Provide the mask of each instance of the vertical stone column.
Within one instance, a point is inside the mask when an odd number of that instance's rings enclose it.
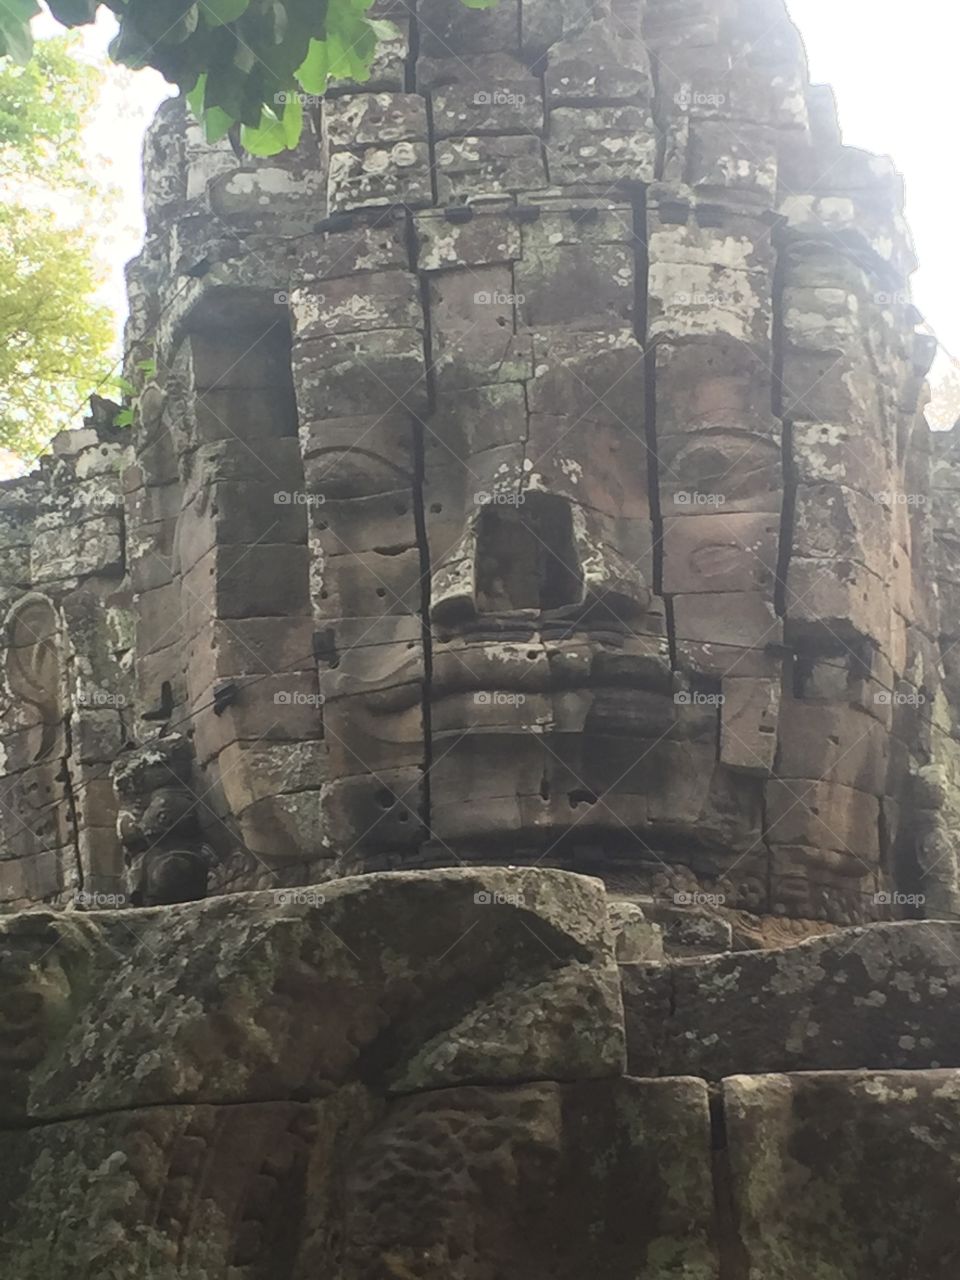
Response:
[[[388,208],[395,193],[372,188],[354,196],[359,211],[340,215],[302,262],[302,282],[293,295],[294,363],[306,490],[310,498],[311,604],[316,633],[330,783],[325,793],[325,818],[345,869],[414,849],[422,839],[426,800],[424,710],[426,661],[423,634],[422,460],[417,417],[428,405],[423,341],[425,324],[417,276],[411,271],[408,214]],[[425,119],[422,101],[414,96],[373,93],[336,98],[326,113],[325,136],[331,146],[345,118]],[[348,197],[331,167],[331,204],[341,206]],[[430,175],[424,155],[421,175]]]
[[[130,661],[129,598],[122,582],[125,565],[119,473],[129,455],[122,432],[91,417],[83,429],[59,433],[34,477],[6,483],[0,496],[0,527],[5,543],[0,729],[7,779],[0,814],[0,902],[12,908],[47,903],[114,903],[121,889],[122,860],[116,830],[116,807],[107,775],[110,763],[128,738],[133,715]]]
[[[768,794],[774,862],[774,908],[821,915],[846,923],[881,916],[896,871],[908,774],[929,759],[935,676],[930,652],[935,625],[930,603],[919,600],[913,573],[922,573],[923,516],[929,493],[928,454],[914,427],[920,385],[932,354],[915,341],[907,281],[915,262],[903,225],[901,184],[889,163],[842,146],[829,111],[820,111],[809,149],[794,152],[785,173],[782,317],[783,415],[788,424],[789,526],[785,528],[784,601],[787,637],[796,653],[790,715],[784,722],[781,766]],[[821,736],[804,728],[812,716],[835,723],[825,759]]]

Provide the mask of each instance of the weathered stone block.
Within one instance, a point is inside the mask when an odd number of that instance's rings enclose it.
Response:
[[[323,105],[323,141],[331,151],[425,139],[427,135],[426,100],[418,94],[376,93],[364,92],[328,98]]]
[[[880,796],[886,788],[889,763],[888,735],[879,721],[853,706],[812,703],[792,699],[784,703],[779,732],[779,754],[777,771],[784,779],[825,779]]]
[[[194,1100],[253,1101],[288,1093],[317,1097],[360,1075],[392,1091],[407,1092],[481,1079],[498,1084],[539,1075],[559,1080],[616,1075],[623,1063],[622,1012],[601,883],[553,871],[481,869],[389,874],[328,883],[298,902],[270,893],[142,912],[131,930],[127,915],[106,912],[80,917],[27,916],[10,919],[1,926],[18,959],[5,970],[11,1001],[19,991],[41,995],[29,1004],[30,1053],[6,1058],[6,1116],[79,1115],[91,1110]],[[143,993],[122,1021],[108,1016],[118,996],[133,983]],[[575,1009],[590,1008],[590,1034],[570,1044],[569,1021]],[[179,969],[182,981],[170,986],[171,964]],[[211,1035],[231,1052],[211,1051]],[[471,994],[482,987],[488,993],[478,1005]],[[277,1004],[277,990],[288,989],[288,1000]]]
[[[623,106],[559,107],[551,111],[547,151],[552,182],[565,186],[581,184],[602,186],[605,195],[613,183],[641,184],[653,181],[657,148],[656,126],[647,108],[630,105]]]
[[[823,849],[839,856],[829,860],[858,877],[871,872],[876,868],[879,852],[879,805],[876,797],[833,781],[800,782],[772,779],[767,783],[768,833],[771,844],[778,846],[800,845]]]
[[[708,192],[734,191],[755,201],[759,206],[773,206],[777,191],[777,136],[773,130],[739,122],[733,129],[726,122],[699,120],[691,126],[688,180],[692,186]]]
[[[794,554],[803,557],[856,561],[883,579],[889,576],[893,554],[890,514],[879,499],[880,495],[868,496],[840,485],[823,484],[815,486],[797,485],[792,540]]]
[[[458,60],[480,54],[518,51],[519,13],[519,0],[508,0],[494,9],[458,12],[442,0],[425,0],[424,11],[418,15],[422,24],[420,52],[425,59],[453,57]]]
[[[766,776],[772,773],[777,746],[777,732],[781,706],[779,678],[770,679],[734,676],[723,678],[722,691],[720,761],[725,766],[742,772]]]
[[[469,77],[465,83],[438,85],[431,94],[432,116],[436,139],[487,134],[537,133],[543,128],[544,118],[542,81],[522,74],[523,67],[519,65],[506,77]]]
[[[649,283],[650,299],[649,330],[651,337],[673,341],[715,335],[726,335],[740,343],[762,347],[769,341],[772,321],[772,305],[769,279],[758,274],[731,269],[653,260],[650,267]]]
[[[754,434],[717,429],[672,436],[658,435],[657,450],[661,506],[666,520],[676,516],[747,512],[777,512],[781,506],[783,487],[781,452],[776,439]]]
[[[532,328],[563,324],[576,329],[618,330],[631,324],[634,301],[635,252],[633,241],[632,212],[628,206],[597,207],[575,205],[556,211],[544,206],[537,221],[523,227],[523,252],[514,274],[521,323]]]
[[[786,610],[788,635],[821,637],[826,641],[853,643],[862,636],[872,639],[885,649],[890,626],[888,590],[884,580],[857,562],[843,559],[805,558],[793,555],[789,564],[786,586]]]
[[[485,212],[479,207],[467,223],[450,221],[444,212],[426,211],[417,214],[415,220],[419,266],[421,270],[430,271],[461,267],[478,267],[513,261],[521,256],[521,225],[508,211]]]
[[[431,277],[429,287],[432,322],[431,337],[431,363],[441,389],[447,391],[463,387],[476,387],[498,382],[517,382],[530,377],[532,370],[529,339],[515,336],[516,297],[511,269],[505,265],[460,272],[445,272]]]
[[[239,545],[219,544],[199,560],[184,577],[181,590],[185,634],[192,636],[211,618],[241,618],[279,616],[292,618],[309,613],[307,586],[308,554],[305,546],[281,544]]]
[[[783,949],[715,955],[666,965],[630,964],[622,966],[629,1071],[641,1075],[698,1075],[714,1081],[733,1074],[787,1071],[921,1069],[960,1064],[960,1040],[945,1012],[960,984],[956,958],[956,924],[904,922],[829,933]]]
[[[503,136],[471,135],[460,138],[438,140],[435,147],[437,191],[438,202],[443,205],[466,203],[486,197],[542,188],[547,185],[540,139],[534,136]]]
[[[728,336],[715,334],[709,338],[689,339],[679,343],[657,342],[656,347],[657,421],[659,435],[667,436],[713,429],[740,430],[779,439],[780,425],[772,416],[772,376],[766,343],[755,349]]]
[[[316,286],[295,290],[291,296],[291,307],[297,342],[333,334],[341,334],[399,328],[423,328],[423,320],[418,282],[410,271],[368,273],[322,281]]]
[[[357,415],[370,415],[425,411],[428,403],[422,334],[418,329],[406,328],[337,335],[296,344],[292,354],[300,417],[306,422]],[[376,378],[370,374],[375,367]]]
[[[930,1072],[844,1073],[730,1078],[723,1087],[734,1208],[739,1222],[744,1264],[754,1273],[771,1280],[835,1273],[849,1280],[888,1279],[911,1272],[932,1276],[952,1266],[960,1251],[960,1231],[952,1211],[958,1175],[958,1156],[955,1138],[960,1117],[960,1079],[955,1071]]]
[[[631,329],[622,327],[610,333],[568,333],[562,330],[535,334],[533,339],[534,377],[527,390],[530,413],[556,417],[571,416],[582,427],[588,423],[600,423],[629,430],[643,437],[644,391],[644,368],[643,353]]]
[[[388,147],[369,146],[361,152],[336,151],[330,156],[328,172],[327,195],[328,208],[333,212],[384,206],[402,203],[414,206],[430,204],[432,199],[429,145],[424,141],[400,141]]]
[[[777,565],[779,530],[779,519],[775,513],[716,513],[687,518],[666,517],[663,535],[664,559],[664,591],[671,594],[772,591]]]
[[[707,1280],[715,1269],[710,1178],[702,1155],[710,1140],[706,1094],[701,1081],[629,1081],[561,1086],[548,1083],[498,1091],[466,1088],[425,1095],[394,1104],[383,1123],[358,1149],[347,1180],[349,1276],[372,1274],[382,1266],[417,1266],[426,1280],[450,1276],[462,1261],[462,1241],[469,1236],[476,1265],[511,1280],[570,1280],[597,1271],[613,1280],[634,1280],[638,1258],[666,1257],[694,1280]],[[636,1190],[626,1200],[610,1191],[626,1183]],[[463,1171],[451,1196],[449,1171]]]
[[[767,594],[758,592],[730,592],[720,594],[680,595],[673,598],[674,621],[678,653],[683,664],[705,675],[722,676],[732,670],[741,675],[771,675],[781,643],[782,624],[775,611],[773,601]]]

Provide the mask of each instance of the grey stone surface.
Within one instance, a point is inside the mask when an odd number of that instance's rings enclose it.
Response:
[[[895,1276],[947,1280],[960,1266],[960,1220],[956,1214],[960,1187],[960,1074],[954,1071],[855,1073],[826,1072],[803,1075],[736,1077],[724,1081],[723,1094],[733,1206],[739,1229],[737,1261],[743,1275],[778,1280],[820,1277],[831,1280],[895,1280]]]
[[[730,1074],[865,1068],[882,1070],[960,1067],[960,925],[944,922],[907,922],[842,931],[776,950],[740,952],[650,965],[622,965],[629,1070],[638,1075],[694,1074],[714,1081]]]
[[[185,1102],[223,1103],[319,1097],[355,1079],[389,1092],[410,1092],[467,1082],[500,1083],[536,1079],[576,1079],[618,1075],[624,1064],[622,1005],[601,883],[558,871],[478,869],[375,874],[311,887],[224,897],[186,906],[80,915],[23,914],[2,922],[2,1007],[7,1033],[0,1068],[4,1085],[0,1113],[7,1121],[80,1116],[105,1110]]]

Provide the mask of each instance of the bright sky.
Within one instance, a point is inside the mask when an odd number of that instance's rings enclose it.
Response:
[[[960,7],[955,0],[912,0],[905,14],[903,0],[787,0],[788,6],[806,41],[813,80],[832,83],[837,93],[845,142],[892,156],[907,180],[908,212],[922,265],[914,281],[916,302],[946,348],[960,360],[960,254],[956,246],[954,140],[957,118],[957,51],[960,47]],[[100,229],[101,252],[111,272],[105,295],[122,316],[124,306],[122,263],[137,252],[142,232],[140,205],[140,149],[143,131],[159,102],[171,91],[159,75],[150,71],[127,73],[114,68],[109,91],[90,132],[92,145],[124,196],[119,222]],[[114,21],[103,13],[96,29],[84,29],[84,45],[96,54],[105,50]],[[51,21],[39,20],[37,34],[50,33],[57,29]]]

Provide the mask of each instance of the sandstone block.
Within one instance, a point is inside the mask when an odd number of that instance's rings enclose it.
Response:
[[[470,135],[464,137],[439,140],[435,146],[438,202],[443,205],[467,203],[474,199],[542,188],[547,185],[540,139],[529,135],[507,136]]]
[[[397,328],[422,328],[423,322],[418,281],[410,271],[384,271],[344,277],[295,290],[291,296],[291,308],[295,329],[295,341],[304,341],[331,334],[341,334]]]
[[[332,97],[323,104],[323,138],[327,147],[334,151],[404,141],[425,139],[427,135],[426,103],[422,95],[412,94],[363,92],[358,94]]]
[[[772,773],[777,746],[777,732],[780,715],[780,680],[733,676],[722,680],[723,703],[721,714],[720,763],[728,767],[742,772],[766,776]]]
[[[740,675],[771,675],[782,636],[782,624],[767,593],[753,592],[730,592],[717,594],[679,595],[674,598],[674,620],[678,651],[685,665],[706,675],[722,676],[730,672]]]
[[[455,268],[487,266],[517,260],[521,255],[521,227],[517,220],[506,212],[497,211],[485,212],[482,207],[476,210],[473,217],[465,223],[449,221],[445,213],[437,211],[422,211],[415,216],[419,265],[422,271],[431,271]]]
[[[384,1087],[402,1092],[479,1079],[507,1083],[516,1072],[565,1079],[613,1075],[622,1067],[622,1020],[601,884],[558,872],[479,870],[376,875],[317,887],[312,899],[293,902],[270,893],[139,913],[132,932],[126,915],[99,913],[78,917],[26,916],[2,924],[15,959],[6,972],[9,991],[47,991],[30,1006],[31,1052],[5,1061],[6,1115],[68,1115],[98,1109],[109,1096],[111,1108],[197,1099],[251,1101],[289,1090],[316,1096],[357,1076],[365,1046],[400,1035],[372,1072]],[[471,974],[470,990],[485,964],[491,972],[482,1004],[450,1002],[464,975]],[[133,965],[141,998],[122,1022],[106,1016],[119,989],[129,989]],[[568,1027],[573,1008],[591,1008],[590,1033],[571,1050]],[[299,972],[296,996],[278,1007],[276,992],[289,965]],[[203,1048],[210,1033],[232,1043],[229,1056]],[[168,970],[175,957],[184,985],[171,989]],[[216,962],[205,956],[204,939],[215,938]],[[143,955],[156,958],[153,980]],[[261,1032],[270,1023],[269,1046]]]
[[[628,964],[622,966],[629,1070],[637,1075],[693,1075],[715,1080],[735,1074],[835,1070],[917,1070],[960,1065],[960,1040],[946,1011],[960,989],[960,969],[956,958],[957,924],[904,922],[829,933],[783,949],[714,955],[662,965]]]
[[[551,111],[547,151],[549,158],[551,180],[561,186],[584,184],[601,186],[605,194],[613,183],[648,183],[654,179],[657,144],[655,124],[647,108],[633,105],[622,106],[558,107]]]
[[[960,1093],[956,1071],[929,1072],[835,1073],[789,1076],[733,1077],[724,1083],[724,1099],[733,1195],[746,1265],[769,1280],[783,1280],[840,1270],[845,1280],[891,1279],[912,1269],[933,1277],[960,1254],[960,1235],[952,1209],[959,1170],[955,1141]]]
[[[431,94],[433,123],[437,139],[487,134],[537,133],[542,130],[544,121],[543,91],[540,80],[522,74],[523,68],[518,64],[512,74],[504,77],[469,77],[465,83],[438,85]]]
[[[424,141],[400,141],[389,147],[370,146],[360,152],[336,151],[330,156],[327,185],[327,200],[330,210],[336,212],[400,204],[415,206],[430,204],[432,198],[429,145]]]
[[[697,518],[676,518],[671,514],[665,518],[663,537],[664,559],[663,591],[672,594],[772,591],[777,565],[779,531],[779,518],[773,513],[700,514]]]

